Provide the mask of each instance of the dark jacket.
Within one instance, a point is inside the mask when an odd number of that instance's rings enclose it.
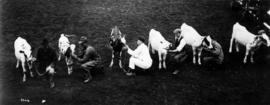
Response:
[[[79,55],[76,57],[74,58],[76,59],[80,62],[78,63],[85,63],[89,61],[98,60],[100,60],[100,57],[96,50],[91,46],[88,46],[86,47],[78,50],[81,50],[78,52],[81,52],[81,55]]]
[[[37,61],[45,65],[46,66],[50,65],[50,64],[55,62],[56,60],[57,62],[57,55],[55,50],[49,46],[43,46],[39,48],[37,54]]]

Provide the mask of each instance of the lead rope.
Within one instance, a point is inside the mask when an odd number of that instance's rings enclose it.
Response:
[[[45,75],[46,71],[47,73],[46,69],[44,73],[40,73],[38,70],[36,65],[34,64],[38,63],[35,61],[33,66],[35,67],[34,68],[36,72],[38,75],[38,76],[42,76]]]

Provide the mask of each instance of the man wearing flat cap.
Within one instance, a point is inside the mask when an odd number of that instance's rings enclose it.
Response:
[[[152,65],[152,59],[150,55],[148,47],[145,45],[145,41],[143,37],[138,37],[137,42],[138,47],[134,50],[130,49],[128,45],[126,45],[126,46],[128,50],[128,54],[132,55],[131,56],[129,60],[129,69],[127,73],[126,74],[127,76],[131,76],[136,74],[132,71],[134,71],[135,67],[136,66],[145,70],[145,69],[149,69]]]
[[[86,72],[86,80],[85,78],[84,83],[86,83],[90,81],[91,80],[92,80],[91,70],[95,68],[100,62],[100,57],[94,48],[94,47],[91,46],[87,44],[88,40],[86,36],[82,36],[79,41],[78,44],[78,53],[77,55],[73,53],[72,52],[72,57],[76,60],[77,60],[79,64]]]
[[[167,51],[171,53],[169,54],[173,57],[174,63],[173,63],[176,68],[172,74],[178,74],[179,70],[178,67],[179,69],[179,65],[182,65],[186,62],[184,62],[187,58],[188,56],[186,50],[187,52],[187,45],[186,47],[184,43],[186,42],[183,39],[183,37],[181,37],[181,29],[178,28],[173,31],[173,32],[175,35],[175,39],[174,48],[173,50],[169,50]]]

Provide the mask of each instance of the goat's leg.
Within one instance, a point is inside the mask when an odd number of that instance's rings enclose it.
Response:
[[[55,86],[55,84],[53,80],[53,77],[55,73],[55,70],[54,69],[50,69],[48,72],[49,74],[49,78],[50,88],[56,87]]]
[[[238,54],[239,50],[239,43],[235,42],[236,51]]]
[[[248,55],[249,55],[250,48],[247,44],[246,49],[246,51],[245,56],[243,62],[245,64],[246,64]]]
[[[159,69],[163,68],[162,67],[161,63],[162,61],[162,55],[160,51],[158,52],[159,62]]]
[[[193,53],[193,64],[196,64],[196,48],[194,47],[192,47]]]
[[[201,65],[201,58],[202,48],[198,49],[198,64]]]
[[[233,36],[230,40],[229,54],[230,53],[232,53],[232,47],[234,39]]]
[[[19,68],[19,64],[20,62],[17,58],[17,61],[16,68]]]
[[[25,67],[26,65],[25,66],[25,61],[20,62],[22,63],[23,73],[23,78],[22,82],[26,82],[26,72],[27,72]]]
[[[250,62],[253,63],[254,63],[254,57],[253,59],[254,51],[250,51],[251,55],[250,58]]]
[[[153,48],[151,44],[149,44],[149,49],[151,49],[152,54],[155,54],[155,50]]]
[[[163,60],[163,65],[164,69],[168,68],[166,66],[166,57],[167,53],[163,53],[165,54],[162,54]]]
[[[29,69],[30,72],[30,76],[33,77],[34,77],[34,75],[32,69]]]
[[[109,66],[110,67],[112,67],[114,62],[113,63],[114,57],[114,51],[112,51],[112,55],[111,62]]]
[[[61,55],[62,57],[61,51],[59,51],[58,56],[58,61],[62,60],[61,59]]]
[[[150,45],[150,41],[148,41],[148,49],[151,50],[152,54],[154,54],[155,53],[153,49],[152,48],[151,43]]]
[[[122,56],[122,51],[120,51],[119,58],[119,66],[122,70],[122,64],[121,60]]]
[[[71,75],[72,73],[72,64],[71,59],[73,58],[69,57],[65,57],[66,62],[68,70],[68,75]]]

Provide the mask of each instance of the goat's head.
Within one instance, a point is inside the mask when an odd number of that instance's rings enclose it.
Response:
[[[172,48],[172,43],[169,42],[165,40],[166,41],[160,41],[160,42],[162,46],[160,47],[167,50],[171,48]]]
[[[254,43],[258,46],[260,46],[262,44],[267,45],[265,46],[270,47],[270,41],[268,36],[264,33],[261,35],[259,35],[255,37]]]
[[[121,38],[122,33],[121,32],[117,26],[115,26],[114,28],[113,26],[110,36],[113,41],[114,41],[119,38]]]
[[[202,46],[208,48],[208,49],[212,49],[213,48],[212,41],[212,37],[211,39],[210,35],[209,35],[205,37],[204,38],[202,42]]]

